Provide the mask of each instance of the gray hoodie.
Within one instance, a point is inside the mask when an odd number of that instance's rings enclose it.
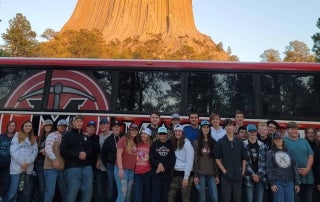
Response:
[[[34,166],[34,162],[36,157],[38,153],[38,148],[36,143],[35,142],[32,146],[31,144],[28,138],[27,138],[19,144],[18,137],[18,133],[16,133],[12,140],[10,148],[11,161],[10,166],[10,174],[20,174],[21,172],[21,166],[24,162],[29,164],[27,168],[27,174],[31,174]]]

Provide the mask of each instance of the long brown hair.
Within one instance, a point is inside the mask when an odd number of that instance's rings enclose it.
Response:
[[[20,130],[18,134],[18,141],[20,144],[23,140],[24,142],[27,137],[32,145],[35,144],[36,140],[33,130],[32,128],[30,132],[30,133],[27,134],[23,129],[25,125],[25,124],[30,123],[31,123],[32,126],[32,122],[30,120],[26,120],[28,121],[25,121],[22,125]]]
[[[138,134],[134,137],[131,136],[131,130],[127,130],[129,131],[127,132],[125,138],[126,136],[126,151],[131,154],[131,149],[132,147],[137,145],[138,143],[138,138],[139,138]]]
[[[174,151],[178,149],[182,149],[184,145],[185,141],[185,138],[184,133],[182,130],[182,134],[181,138],[177,139],[175,136],[175,134],[173,135],[172,142],[173,149]]]

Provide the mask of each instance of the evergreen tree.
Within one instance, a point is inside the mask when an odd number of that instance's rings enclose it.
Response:
[[[11,56],[18,57],[26,57],[31,56],[34,49],[37,45],[36,34],[36,32],[32,31],[31,26],[27,18],[20,13],[17,13],[15,17],[13,19],[9,20],[9,28],[5,31],[7,32],[2,34],[2,37],[5,42],[4,46],[6,50]]]
[[[315,58],[317,62],[320,62],[320,33],[317,33],[315,34],[311,37],[314,43],[312,50],[315,54]],[[318,18],[317,25],[317,26],[320,30],[320,18]]]

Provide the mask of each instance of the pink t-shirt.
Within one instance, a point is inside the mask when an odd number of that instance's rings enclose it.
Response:
[[[137,174],[141,174],[146,173],[151,170],[151,166],[149,160],[149,156],[150,148],[149,144],[145,143],[142,143],[138,145],[136,162],[135,173]]]
[[[122,137],[118,142],[117,144],[117,148],[121,148],[123,149],[122,158],[122,164],[124,169],[128,169],[133,170],[135,169],[136,159],[137,151],[137,147],[135,145],[131,148],[129,152],[127,151],[126,144],[126,137]]]

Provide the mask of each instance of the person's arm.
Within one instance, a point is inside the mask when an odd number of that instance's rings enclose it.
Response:
[[[215,160],[217,165],[223,174],[225,174],[227,171],[223,165],[221,161],[221,159],[217,159]]]
[[[123,148],[117,148],[117,161],[116,159],[117,163],[117,166],[119,170],[118,173],[119,178],[122,179],[124,176],[124,174],[122,160],[122,154],[124,150]]]
[[[53,151],[54,141],[55,141],[54,136],[53,134],[49,134],[46,139],[45,144],[45,152],[47,157],[51,160],[55,160],[56,158],[56,156]]]
[[[314,160],[314,159],[313,155],[309,155],[308,157],[307,164],[305,168],[298,168],[299,175],[300,173],[302,176],[306,176],[308,174],[312,167]]]

